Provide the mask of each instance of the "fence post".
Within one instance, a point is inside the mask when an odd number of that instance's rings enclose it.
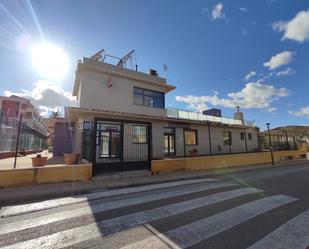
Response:
[[[288,136],[287,131],[285,131],[286,143],[286,149],[289,150],[290,150],[290,144],[288,140]]]
[[[210,123],[208,125],[208,129],[209,143],[209,147],[210,157],[212,154],[212,147],[211,142],[212,144],[211,138]]]
[[[245,146],[245,150],[247,154],[248,152],[247,138],[246,129],[244,129],[244,134]]]
[[[18,152],[19,140],[21,128],[22,120],[22,114],[21,112],[18,126],[17,136],[16,147],[15,153],[14,164],[14,169],[16,169],[17,154]]]

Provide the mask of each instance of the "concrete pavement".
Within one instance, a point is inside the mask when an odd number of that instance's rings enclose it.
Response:
[[[24,202],[32,200],[37,200],[51,198],[58,196],[72,195],[88,193],[100,191],[108,189],[120,188],[134,186],[174,181],[184,179],[190,179],[206,177],[211,177],[219,175],[231,174],[236,172],[252,170],[271,169],[274,167],[270,164],[265,165],[255,165],[244,167],[227,168],[223,169],[202,171],[190,171],[186,172],[182,171],[178,172],[168,173],[160,175],[152,175],[147,171],[128,172],[120,173],[107,174],[95,177],[91,181],[85,182],[72,182],[56,183],[35,185],[19,187],[5,188],[0,189],[0,206],[6,204],[20,202]],[[275,166],[276,168],[291,165],[300,164],[309,165],[308,160],[301,160],[299,161],[295,161],[283,162]]]
[[[198,248],[219,248],[239,249],[243,248],[262,249],[268,248],[275,249],[307,248],[309,244],[309,170],[308,163],[299,163],[275,168],[267,167],[251,170],[230,172],[210,177],[188,180],[181,180],[164,183],[117,189],[87,194],[80,196],[74,196],[3,207],[0,212],[0,246],[7,249],[18,248],[106,248],[110,249],[117,248]]]
[[[59,166],[64,164],[64,161],[63,156],[55,157],[53,157],[52,153],[48,152],[48,150],[45,150],[40,153],[29,154],[29,155],[17,157],[16,165],[16,169],[19,169],[32,168],[32,162],[31,157],[35,157],[39,154],[42,156],[48,156],[47,165],[50,165]],[[10,170],[14,169],[14,162],[15,158],[11,156],[11,158],[0,159],[0,171],[3,170]]]

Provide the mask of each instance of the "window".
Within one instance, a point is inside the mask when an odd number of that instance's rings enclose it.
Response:
[[[197,130],[185,130],[184,133],[185,141],[185,145],[197,145]]]
[[[223,134],[223,145],[232,145],[232,136],[230,131],[224,131]]]
[[[241,132],[240,135],[240,139],[243,140],[245,139],[245,133]]]
[[[252,140],[252,133],[248,133],[248,139],[251,140]]]
[[[133,131],[132,142],[135,144],[146,144],[147,142],[147,126],[143,125],[133,125],[132,127]]]
[[[135,105],[139,105],[164,109],[164,93],[144,89],[140,88],[134,87],[134,103]]]

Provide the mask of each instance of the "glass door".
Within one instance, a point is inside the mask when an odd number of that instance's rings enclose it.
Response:
[[[175,156],[175,129],[173,128],[164,128],[164,155],[167,156]]]
[[[99,127],[99,148],[100,158],[103,159],[120,159],[120,150],[121,146],[120,131],[121,127],[120,124],[114,123],[100,123],[98,129]]]

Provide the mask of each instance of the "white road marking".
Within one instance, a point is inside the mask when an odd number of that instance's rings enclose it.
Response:
[[[77,208],[73,210],[63,211],[46,215],[28,219],[0,225],[0,234],[3,234],[18,231],[52,223],[53,222],[61,221],[66,219],[99,213],[105,211],[128,206],[145,203],[158,200],[180,196],[197,192],[226,187],[236,186],[238,184],[228,183],[213,183],[202,186],[194,187],[189,187],[185,190],[181,189],[171,191],[152,194],[121,200],[98,204],[96,205]]]
[[[255,217],[268,211],[297,200],[296,198],[283,195],[278,195],[256,200],[228,210],[206,218],[169,231],[159,236],[153,236],[138,242],[134,243],[123,248],[128,249],[128,248],[137,249],[159,248],[163,241],[168,244],[170,240],[172,242],[168,248],[186,248],[209,238],[217,234],[233,227],[245,221]],[[263,248],[277,248],[275,247],[260,247]]]
[[[144,211],[106,220],[88,225],[71,229],[45,236],[21,242],[4,247],[6,249],[21,248],[25,249],[40,248],[61,248],[67,246],[71,246],[78,243],[124,230],[127,229],[156,220],[198,208],[230,199],[249,194],[258,193],[262,192],[262,190],[251,188],[244,188],[242,189],[232,190],[203,197],[177,203]]]
[[[146,185],[147,186],[134,187],[112,190],[76,196],[72,197],[68,197],[60,198],[27,204],[8,206],[3,208],[0,212],[1,217],[23,214],[46,209],[54,208],[60,206],[73,204],[83,202],[85,202],[96,199],[110,197],[114,196],[134,193],[146,191],[155,190],[171,187],[192,184],[200,183],[204,183],[220,181],[216,179],[205,178],[203,179],[199,179],[178,181],[158,184]]]
[[[295,217],[271,233],[248,248],[249,249],[263,249],[267,248],[278,249],[304,249],[308,248],[309,244],[309,209],[301,214]]]
[[[234,198],[244,195],[262,192],[263,190],[252,188],[241,188],[243,189],[232,190],[206,196],[177,203],[148,210],[143,211],[114,218],[100,222],[99,226],[103,234],[109,234],[113,233],[130,228],[143,224],[149,223],[149,222],[185,212],[205,206],[209,205]]]

